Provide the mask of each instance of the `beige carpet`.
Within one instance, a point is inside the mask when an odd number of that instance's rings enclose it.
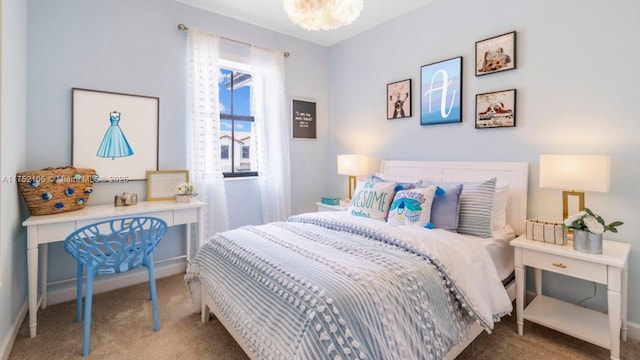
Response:
[[[216,319],[202,325],[199,315],[195,313],[182,275],[176,275],[157,280],[161,328],[160,332],[154,332],[147,283],[100,294],[94,296],[94,310],[92,322],[91,352],[87,358],[100,359],[152,359],[156,360],[193,359],[248,359],[243,352]],[[511,316],[498,323],[492,335],[481,334],[457,359],[609,359],[609,351],[605,349],[531,323],[525,323],[525,336],[518,336],[516,331],[515,316]],[[23,323],[9,358],[10,360],[27,359],[81,359],[82,335],[82,323],[75,323],[75,301],[50,306],[38,312],[38,336],[30,339],[27,322]],[[640,359],[640,342],[631,340],[622,344],[622,359]]]

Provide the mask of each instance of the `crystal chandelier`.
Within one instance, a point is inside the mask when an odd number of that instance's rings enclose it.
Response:
[[[363,0],[283,0],[284,8],[285,11],[292,22],[307,30],[332,30],[351,23],[360,15],[363,7]]]

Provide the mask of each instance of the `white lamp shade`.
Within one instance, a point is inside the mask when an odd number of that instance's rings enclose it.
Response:
[[[549,188],[567,190],[583,191],[608,192],[610,187],[610,157],[602,155],[546,155],[540,155],[540,171],[539,186],[542,188]]]
[[[354,154],[344,154],[337,156],[337,160],[338,174],[344,175],[355,176],[359,176],[366,175],[368,171],[367,160],[366,155]]]

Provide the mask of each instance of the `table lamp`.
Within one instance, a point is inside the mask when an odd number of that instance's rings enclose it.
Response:
[[[585,210],[584,199],[584,191],[608,192],[610,185],[610,157],[602,155],[586,155],[544,154],[540,156],[540,171],[539,186],[542,188],[561,189],[563,198],[563,220],[568,219],[568,202],[569,196],[578,196],[578,201],[579,211]]]
[[[356,180],[358,176],[366,175],[368,170],[367,165],[367,159],[365,155],[357,154],[345,154],[337,156],[337,160],[338,174],[343,175],[349,175],[349,200],[352,198],[353,192],[356,186]]]

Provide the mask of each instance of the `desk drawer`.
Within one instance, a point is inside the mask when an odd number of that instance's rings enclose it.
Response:
[[[586,280],[604,284],[607,284],[607,266],[602,264],[598,264],[590,262],[552,254],[541,253],[533,250],[523,249],[523,265],[529,266]]]
[[[156,217],[161,219],[165,221],[168,226],[173,226],[173,211],[160,211],[158,212],[153,212],[141,214],[125,214],[107,217],[101,218],[97,218],[89,220],[81,220],[77,221],[77,228],[83,227],[83,226],[106,220],[116,219],[130,217]]]
[[[189,209],[175,210],[174,213],[174,225],[187,224],[192,223],[196,223],[198,220],[197,213],[198,215],[198,209],[193,208]]]

